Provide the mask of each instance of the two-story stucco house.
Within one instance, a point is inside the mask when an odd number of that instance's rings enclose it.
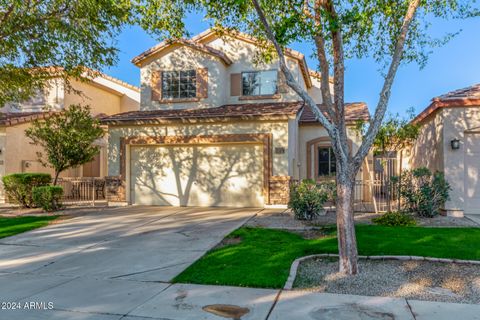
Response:
[[[466,214],[480,214],[480,88],[480,84],[447,93],[433,99],[431,104],[416,117],[413,121],[421,125],[421,134],[411,150],[406,165],[413,168],[425,166],[432,170],[444,171],[446,180],[451,184],[450,200],[444,205],[448,215],[455,216],[462,216]]]
[[[40,172],[53,173],[52,169],[43,167],[38,160],[37,153],[41,148],[32,145],[30,139],[25,136],[25,131],[30,125],[32,120],[48,117],[50,113],[63,110],[67,106],[74,104],[89,105],[93,116],[104,116],[139,109],[140,93],[139,88],[104,74],[100,74],[86,81],[70,80],[71,89],[67,89],[63,81],[56,78],[51,80],[50,85],[37,95],[25,102],[18,104],[10,104],[3,107],[0,111],[0,178],[6,174],[25,172]],[[101,145],[101,152],[93,161],[77,168],[70,169],[63,173],[61,177],[98,177],[106,175],[107,161],[107,144],[106,139]],[[0,187],[0,200],[4,200],[3,192]],[[47,107],[50,112],[45,112]]]
[[[108,174],[120,178],[119,200],[134,204],[188,206],[226,206],[259,207],[272,204],[285,204],[288,200],[288,186],[292,179],[312,178],[317,179],[336,174],[335,160],[326,131],[315,120],[312,113],[301,100],[283,81],[278,62],[258,64],[254,62],[258,47],[255,39],[238,33],[221,36],[211,29],[190,39],[163,42],[134,58],[133,63],[141,69],[141,97],[140,110],[111,116],[104,120],[109,127],[109,149]],[[298,81],[322,107],[319,75],[309,70],[302,54],[292,50],[286,50],[287,63]],[[359,144],[359,138],[352,128],[356,120],[369,120],[368,107],[363,103],[347,104],[347,118],[351,124],[350,137],[354,152]]]

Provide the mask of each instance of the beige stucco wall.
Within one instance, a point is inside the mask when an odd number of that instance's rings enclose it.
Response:
[[[50,81],[46,86],[44,90],[27,101],[17,104],[8,104],[2,108],[0,108],[0,112],[38,112],[43,111],[47,108],[54,111],[61,110],[72,104],[90,105],[94,115],[101,113],[109,115],[124,112],[138,110],[140,103],[140,92],[132,86],[128,85],[124,85],[107,77],[97,77],[91,81],[85,82],[71,79],[70,84],[73,90],[66,90],[63,79],[55,79]]]
[[[310,125],[300,125],[299,130],[298,148],[299,154],[298,153],[299,163],[299,175],[300,179],[305,179],[308,177],[307,170],[307,143],[312,140],[322,137],[328,137],[328,134],[324,127],[319,124],[317,125]],[[348,127],[347,132],[348,137],[352,142],[352,152],[356,153],[361,143],[361,138],[358,134],[353,127]],[[362,168],[358,175],[358,179],[361,179]],[[313,163],[313,151],[310,156],[312,156],[311,163]],[[313,165],[311,169],[313,174]]]
[[[475,106],[473,107],[461,107],[443,108],[437,111],[424,121],[421,129],[421,133],[408,158],[408,168],[416,168],[422,166],[426,166],[433,171],[437,170],[445,172],[445,177],[452,187],[450,194],[450,200],[446,203],[445,208],[448,213],[455,214],[464,210],[465,196],[465,167],[464,163],[465,159],[465,151],[464,147],[465,131],[480,127],[480,107]],[[450,141],[456,138],[460,140],[460,149],[456,150],[452,150]]]
[[[276,122],[248,122],[226,123],[176,124],[149,126],[130,126],[120,127],[110,126],[109,131],[108,172],[109,176],[116,176],[120,174],[120,160],[119,156],[120,140],[121,137],[135,136],[176,136],[207,135],[237,134],[260,133],[272,133],[272,147],[282,147],[288,150],[288,121],[280,121]],[[273,166],[272,170],[274,175],[284,176],[289,175],[289,164],[288,151],[283,154],[277,154],[273,153]]]
[[[31,140],[25,135],[25,130],[29,127],[30,123],[27,123],[14,126],[2,127],[5,133],[4,140],[4,146],[2,149],[2,153],[4,157],[4,174],[27,172],[41,172],[53,174],[53,169],[43,167],[38,160],[37,153],[43,150],[39,147],[35,146],[31,144]],[[63,176],[78,176],[80,168],[68,170],[61,175]],[[28,167],[25,163],[29,163]]]
[[[290,89],[285,93],[281,93],[279,99],[245,100],[240,100],[238,96],[230,96],[231,74],[257,70],[279,70],[278,60],[271,63],[255,63],[255,58],[258,49],[253,44],[232,38],[224,39],[217,38],[207,44],[212,47],[222,51],[234,62],[230,65],[226,66],[219,58],[182,45],[174,45],[166,51],[148,58],[141,66],[141,110],[170,109],[215,107],[226,104],[245,103],[255,103],[299,101],[299,97]],[[199,68],[208,68],[208,97],[197,102],[160,103],[151,99],[151,75],[153,71],[193,70]],[[303,77],[297,60],[287,58],[287,62],[295,78],[306,89],[305,81]],[[316,102],[321,103],[321,95],[312,88],[311,92]]]
[[[307,92],[314,100],[317,104],[321,104],[323,100],[322,98],[321,87],[320,79],[319,79],[315,77],[311,77],[312,85],[312,87],[308,88]],[[330,92],[333,96],[333,85],[334,84],[330,83]]]
[[[230,74],[239,73],[247,71],[264,70],[279,70],[279,65],[278,60],[275,60],[270,63],[255,61],[256,56],[258,56],[258,49],[254,44],[237,39],[227,37],[229,38],[217,38],[207,43],[210,46],[224,52],[233,62],[226,70],[226,77],[224,80],[225,85],[226,99],[225,103],[230,104],[236,103],[263,102],[273,102],[296,101],[300,100],[297,94],[289,88],[287,93],[281,93],[279,99],[269,100],[239,100],[239,97],[235,96],[230,96],[230,87],[231,83],[230,78]],[[296,79],[304,89],[306,88],[304,80],[301,74],[300,67],[297,61],[287,57],[287,64]]]
[[[73,104],[89,105],[91,109],[92,114],[96,115],[100,113],[111,114],[115,114],[121,112],[121,96],[105,90],[92,84],[73,80],[72,83],[72,87],[81,92],[80,93],[72,92],[65,92],[64,105],[67,107]]]
[[[465,155],[464,142],[465,136],[464,131],[480,127],[480,107],[469,107],[467,108],[446,108],[442,110],[442,116],[444,120],[443,131],[443,141],[442,145],[444,152],[444,167],[445,177],[452,187],[451,195],[451,200],[446,203],[446,209],[451,211],[462,210],[464,209],[465,194],[464,190],[465,174],[464,159]],[[452,150],[450,144],[454,138],[460,139],[460,149],[456,150]]]
[[[53,79],[46,82],[45,87],[41,90],[35,95],[26,101],[19,103],[9,103],[5,104],[1,109],[0,107],[0,112],[37,112],[44,111],[47,107],[51,110],[60,110],[63,108],[64,92],[64,81],[61,79]]]
[[[160,58],[153,57],[140,69],[141,85],[141,101],[140,110],[175,109],[199,107],[211,107],[224,105],[226,92],[226,66],[218,59],[211,55],[184,46],[174,45],[169,51]],[[208,68],[208,97],[197,102],[171,103],[160,103],[151,99],[151,73],[159,70],[166,71],[191,70],[198,68]]]
[[[419,136],[413,146],[407,150],[403,152],[404,158],[404,168],[415,168],[424,166],[433,171],[444,171],[444,151],[443,135],[444,119],[443,110],[440,111],[425,119],[420,129]]]

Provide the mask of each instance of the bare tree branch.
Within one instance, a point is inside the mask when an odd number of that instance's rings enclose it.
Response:
[[[384,83],[373,119],[370,121],[370,125],[359,149],[353,158],[355,167],[359,167],[362,161],[368,153],[377,134],[386,111],[391,92],[391,88],[397,71],[401,61],[404,50],[404,48],[410,25],[420,4],[420,0],[411,0],[404,18],[399,37],[397,41],[391,63]]]
[[[9,16],[13,11],[14,7],[14,4],[11,4],[8,8],[4,13],[2,19],[0,21],[0,25],[1,25],[6,21]]]
[[[318,108],[314,100],[310,96],[297,82],[294,78],[290,70],[288,69],[283,51],[283,50],[276,39],[266,18],[262,9],[257,0],[251,0],[266,32],[268,38],[274,46],[277,53],[279,59],[280,67],[285,76],[287,84],[300,96],[311,109],[314,114],[316,118],[326,129],[330,136],[336,136],[337,129],[325,116]]]
[[[334,98],[335,112],[337,117],[336,121],[339,135],[338,135],[337,139],[333,139],[333,141],[337,147],[337,151],[341,153],[339,160],[343,160],[343,165],[347,166],[346,160],[350,158],[349,144],[348,146],[345,118],[344,89],[344,74],[345,70],[344,65],[343,39],[341,31],[341,27],[338,23],[338,16],[331,0],[320,0],[320,5],[324,7],[330,18],[335,24],[334,26],[330,26],[330,30],[332,38],[334,66]]]
[[[325,104],[328,113],[332,121],[336,123],[337,115],[334,111],[334,108],[332,100],[332,96],[330,91],[329,78],[330,69],[325,48],[325,39],[324,39],[320,8],[321,4],[321,0],[316,0],[315,5],[315,14],[313,18],[316,29],[317,27],[316,34],[314,40],[316,47],[317,54],[319,61],[321,76],[321,90],[323,103]]]

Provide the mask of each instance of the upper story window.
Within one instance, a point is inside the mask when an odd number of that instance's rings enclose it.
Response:
[[[197,94],[197,87],[196,70],[188,70],[184,71],[162,71],[162,99],[172,99],[191,98],[195,98]]]
[[[242,95],[247,96],[273,95],[277,93],[277,82],[278,76],[276,70],[271,70],[267,71],[251,71],[242,73]]]
[[[318,176],[326,176],[335,175],[336,171],[336,161],[334,153],[332,148],[330,147],[319,147],[318,150]]]

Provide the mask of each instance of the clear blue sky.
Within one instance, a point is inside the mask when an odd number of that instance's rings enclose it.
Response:
[[[401,65],[392,92],[389,108],[389,112],[404,114],[408,108],[414,107],[417,113],[424,109],[432,98],[449,91],[480,83],[480,18],[460,21],[439,21],[434,23],[429,31],[434,35],[439,35],[460,30],[463,31],[447,44],[439,48],[435,48],[429,59],[427,66],[421,70],[417,64]],[[378,72],[379,66],[370,60],[348,60],[346,66],[346,101],[366,101],[372,112],[378,100],[378,94],[382,85],[382,78]],[[157,43],[155,39],[151,37],[138,27],[132,27],[124,30],[118,37],[118,45],[120,49],[119,60],[117,66],[103,71],[113,76],[135,85],[139,85],[139,69],[130,62],[132,58]],[[195,34],[208,28],[208,24],[198,16],[189,16],[187,23],[190,33]],[[310,68],[316,68],[316,63],[308,57],[312,50],[305,45],[297,45],[291,47],[306,54],[308,64]]]

